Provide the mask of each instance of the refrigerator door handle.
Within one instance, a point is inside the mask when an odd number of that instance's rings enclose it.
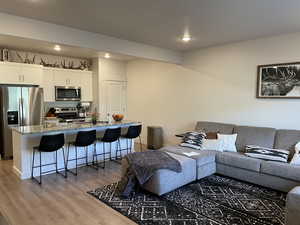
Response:
[[[23,126],[23,101],[21,97],[19,100],[19,125],[22,126]]]

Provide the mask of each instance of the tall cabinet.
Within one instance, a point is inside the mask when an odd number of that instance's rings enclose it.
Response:
[[[104,120],[107,119],[108,112],[111,115],[116,113],[120,113],[126,116],[127,110],[127,85],[126,66],[128,64],[124,61],[98,58],[93,60],[93,78],[94,92],[95,106],[100,114],[100,118]]]

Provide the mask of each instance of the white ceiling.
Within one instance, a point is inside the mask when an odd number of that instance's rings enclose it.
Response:
[[[17,50],[22,50],[26,51],[56,55],[67,56],[79,58],[86,58],[88,59],[98,57],[104,57],[106,52],[100,52],[95,50],[64,45],[61,45],[61,51],[55,51],[54,48],[55,44],[43,41],[29,39],[11,36],[5,35],[0,35],[0,47],[5,48]],[[137,59],[136,57],[112,53],[110,53],[111,59],[126,61]]]
[[[1,7],[0,11],[16,15],[72,27],[92,32],[100,33],[119,38],[176,50],[187,50],[243,40],[247,40],[267,36],[275,35],[300,31],[300,0],[89,0],[87,1],[79,0],[2,0],[0,2]],[[192,36],[194,40],[186,45],[179,40],[184,32],[189,32]]]

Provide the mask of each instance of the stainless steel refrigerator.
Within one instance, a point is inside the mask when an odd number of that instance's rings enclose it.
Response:
[[[13,151],[12,134],[11,127],[16,126],[20,126],[39,125],[43,123],[44,112],[43,99],[43,89],[38,87],[26,86],[0,86],[0,105],[1,109],[0,116],[1,129],[0,131],[1,143],[1,147],[0,151],[2,158],[6,159],[10,159],[13,155]]]

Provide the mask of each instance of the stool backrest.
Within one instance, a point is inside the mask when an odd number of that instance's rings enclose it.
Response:
[[[139,137],[141,133],[142,129],[142,125],[133,125],[135,126],[130,126],[128,129],[126,135],[125,133],[125,138],[132,139]]]
[[[79,131],[77,134],[75,142],[75,146],[81,147],[85,147],[94,144],[96,140],[96,130],[92,130],[88,131]]]
[[[42,136],[39,147],[39,151],[44,152],[51,152],[56,151],[60,149],[64,146],[65,143],[64,134],[62,133],[54,135],[46,135]]]
[[[119,127],[117,128],[112,128],[106,129],[103,137],[101,140],[101,141],[106,142],[114,142],[118,140],[120,138],[121,134],[121,128]]]

